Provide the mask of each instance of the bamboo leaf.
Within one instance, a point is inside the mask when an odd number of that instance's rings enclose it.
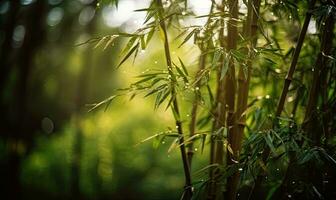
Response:
[[[104,37],[102,37],[94,47],[94,49],[95,49],[101,45],[107,38],[105,35]]]
[[[226,74],[228,70],[229,64],[229,60],[225,55],[226,59],[223,60],[223,65],[221,69],[221,73],[220,80],[222,80]]]
[[[213,95],[210,87],[208,83],[206,86],[207,86],[208,96],[209,94],[210,104],[213,105],[214,105],[214,96]]]
[[[139,48],[136,48],[134,55],[133,61],[132,64],[134,65],[136,57],[137,57],[139,50]]]
[[[132,47],[138,38],[137,36],[132,36],[128,42],[127,43],[124,49],[122,50],[121,55],[125,54],[126,52],[130,52],[129,51]]]
[[[182,73],[182,71],[178,66],[173,63],[174,64],[176,69],[178,73],[183,79],[185,83],[188,83],[188,78],[184,73],[183,71]]]
[[[117,68],[121,66],[133,53],[133,52],[137,50],[139,46],[139,43],[137,43],[128,53],[122,60],[118,65]]]
[[[178,48],[179,48],[187,42],[195,33],[197,29],[193,29],[185,38],[183,42],[180,44]]]
[[[132,84],[137,85],[141,83],[145,82],[154,78],[156,77],[154,76],[148,76]]]
[[[110,36],[110,38],[106,44],[105,44],[104,49],[105,51],[107,47],[111,45],[114,40],[118,37],[120,36],[118,35],[114,35]]]
[[[212,62],[212,67],[215,68],[216,67],[221,55],[221,52],[218,50],[217,49],[214,53],[213,59]]]
[[[155,109],[156,109],[166,100],[170,93],[170,89],[167,89],[163,91],[161,97],[158,101],[159,102],[155,103]]]
[[[178,57],[179,61],[184,72],[187,76],[189,76],[188,72],[184,64],[180,58],[181,57]]]
[[[275,148],[273,144],[273,140],[270,135],[271,134],[267,133],[263,135],[264,138],[267,144],[273,153],[275,153]]]
[[[179,138],[175,138],[177,139],[174,139],[168,150],[168,154],[169,153],[174,149],[179,146],[178,145]]]
[[[142,35],[140,36],[141,48],[142,50],[146,49],[146,43],[144,37],[144,35]]]
[[[153,89],[148,93],[143,97],[147,97],[157,92],[158,92],[163,89],[168,85],[166,84],[162,84],[164,85],[161,85],[157,87],[154,89]]]
[[[146,40],[146,44],[148,45],[154,34],[156,29],[155,28],[154,26],[148,33],[147,36]]]
[[[91,104],[94,106],[87,112],[90,112],[102,105],[107,104],[109,105],[112,100],[118,96],[119,95],[115,95],[111,96],[108,98],[96,104]],[[106,111],[106,108],[105,109]]]

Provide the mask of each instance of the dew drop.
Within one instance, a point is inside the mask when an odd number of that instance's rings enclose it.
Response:
[[[154,61],[155,64],[159,63],[157,62],[159,61]]]
[[[241,168],[237,169],[240,171],[243,171],[243,169]]]
[[[270,95],[266,95],[265,97],[266,99],[270,99]]]
[[[292,198],[292,195],[288,194],[288,198]]]
[[[198,151],[197,147],[196,149],[195,147],[194,151]]]

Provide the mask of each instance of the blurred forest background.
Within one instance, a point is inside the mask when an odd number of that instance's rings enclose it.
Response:
[[[130,102],[126,99],[112,105],[107,111],[88,112],[90,108],[87,104],[99,102],[113,93],[116,88],[126,87],[130,79],[134,78],[136,72],[145,68],[135,68],[131,63],[117,72],[115,65],[119,60],[120,42],[105,49],[94,49],[94,46],[76,46],[86,40],[119,31],[131,31],[141,25],[143,16],[134,14],[133,10],[149,6],[149,1],[134,1],[126,0],[119,3],[119,11],[112,5],[97,8],[97,2],[93,0],[4,0],[0,4],[1,84],[1,98],[0,105],[3,113],[1,117],[0,160],[1,194],[8,199],[66,199],[81,196],[87,199],[102,199],[106,198],[121,199],[175,199],[180,195],[178,191],[184,182],[178,178],[181,174],[177,153],[167,154],[164,148],[154,150],[151,142],[136,146],[141,140],[166,128],[165,124],[171,120],[168,113],[153,111],[151,103],[140,98]],[[163,62],[161,52],[153,51],[142,62],[154,66]]]
[[[136,80],[136,76],[153,68],[159,68],[166,64],[159,37],[155,36],[149,47],[140,52],[135,63],[128,61],[117,70],[116,66],[120,61],[119,55],[126,40],[118,39],[111,45],[79,45],[93,38],[120,32],[133,32],[142,25],[146,13],[132,11],[150,6],[150,0],[119,0],[118,8],[113,4],[103,4],[93,0],[0,0],[0,111],[0,178],[1,199],[10,199],[179,199],[184,184],[182,166],[178,149],[167,152],[173,139],[140,142],[147,138],[162,131],[176,128],[171,113],[163,108],[153,110],[155,99],[136,97],[130,101],[128,97],[121,97],[111,103],[107,109],[101,108],[89,112],[91,105],[109,97],[119,88],[127,87]],[[300,17],[305,11],[306,5],[301,5],[303,9],[298,12],[299,16],[287,16],[282,19],[272,15],[266,16],[278,25],[273,30],[274,36],[287,54],[282,61],[277,56],[269,57],[270,63],[259,62],[266,70],[253,72],[267,74],[252,81],[251,100],[260,101],[259,106],[268,111],[274,109],[281,86],[292,48],[297,41],[297,35],[301,26],[297,23],[291,23],[291,17],[296,17],[297,21],[304,21]],[[199,50],[191,41],[179,49],[183,37],[171,45],[172,55],[181,57],[191,71],[196,72]],[[310,67],[304,67],[315,61],[311,55],[315,55],[317,47],[315,22],[313,19],[308,29],[308,41],[299,64],[304,72],[311,71]],[[196,143],[193,172],[207,165],[209,150],[199,151],[201,144]],[[191,10],[198,15],[208,15],[212,1],[189,1]],[[189,109],[184,109],[182,119],[187,119],[191,116]],[[204,17],[189,23],[204,24]],[[295,89],[302,86],[299,81],[294,82]],[[287,102],[292,102],[296,96],[291,94]]]

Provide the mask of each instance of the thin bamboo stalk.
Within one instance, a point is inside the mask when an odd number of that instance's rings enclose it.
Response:
[[[200,101],[199,97],[196,92],[198,91],[195,92],[195,97],[192,105],[191,116],[191,120],[189,126],[189,137],[195,136],[197,116],[198,106],[198,105]],[[209,44],[209,42],[202,42],[200,46],[200,51],[201,49],[199,60],[199,68],[197,73],[196,74],[196,78],[202,73],[205,68],[206,62],[206,58],[207,56],[205,52],[208,48]],[[188,148],[187,153],[188,157],[188,161],[191,169],[192,164],[192,160],[194,153],[194,149],[193,142],[192,142],[187,146]],[[205,36],[206,36],[211,33],[211,29],[208,29],[208,27],[206,27]],[[209,14],[211,14],[213,10],[214,6],[213,2],[212,2]],[[199,88],[202,82],[198,81],[195,86],[196,88],[198,87]],[[209,16],[206,24],[209,24],[211,17]]]
[[[284,108],[285,101],[291,81],[292,81],[296,66],[301,50],[307,30],[312,15],[311,11],[314,7],[316,2],[316,0],[311,0],[309,3],[309,7],[307,12],[306,13],[305,20],[303,25],[299,36],[297,45],[294,52],[290,67],[286,76],[285,81],[281,95],[278,104],[275,115],[275,121],[273,125],[274,127],[277,123],[277,119],[281,114]],[[250,197],[254,197],[258,192],[261,188],[261,184],[266,172],[262,171],[263,172],[258,174],[255,182],[250,194]],[[265,164],[270,154],[270,150],[267,146],[264,151],[262,153],[262,160]]]
[[[178,134],[179,134],[179,143],[182,161],[184,170],[185,180],[185,186],[183,194],[181,199],[183,199],[188,200],[192,198],[192,188],[191,175],[190,168],[188,162],[188,158],[186,153],[186,149],[184,141],[184,137],[179,107],[176,95],[175,83],[173,81],[171,82],[172,86],[171,95],[173,99],[172,105],[173,105],[171,108],[173,113],[175,113],[175,122]],[[157,3],[159,11],[158,13],[159,15],[160,24],[159,24],[164,36],[164,48],[167,67],[169,74],[173,75],[172,67],[172,63],[169,44],[168,36],[166,27],[163,15],[164,11],[163,5],[162,4],[162,0],[156,0]]]
[[[279,117],[284,108],[285,101],[288,91],[291,82],[293,78],[293,76],[301,50],[304,40],[307,30],[312,14],[311,11],[315,4],[316,0],[311,0],[309,4],[309,9],[306,13],[305,20],[299,36],[298,42],[294,52],[293,58],[290,67],[286,76],[285,81],[283,88],[282,93],[280,97],[276,112],[276,117]]]

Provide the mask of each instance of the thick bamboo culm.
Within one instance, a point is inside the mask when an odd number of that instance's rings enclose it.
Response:
[[[243,138],[243,133],[244,131],[246,118],[244,113],[247,108],[249,89],[249,84],[251,76],[252,61],[253,57],[252,50],[256,46],[258,23],[257,25],[260,4],[260,0],[249,0],[248,3],[248,13],[245,25],[243,34],[246,39],[251,40],[248,44],[248,48],[246,49],[248,56],[246,64],[247,68],[247,73],[246,76],[243,67],[241,66],[238,73],[238,92],[236,114],[236,123],[234,128],[234,134],[229,137],[230,144],[232,148],[233,154],[229,159],[239,160],[239,155]],[[236,195],[238,187],[239,181],[239,171],[232,176],[228,178],[227,187],[227,199],[236,199]],[[230,162],[230,160],[227,161]]]

